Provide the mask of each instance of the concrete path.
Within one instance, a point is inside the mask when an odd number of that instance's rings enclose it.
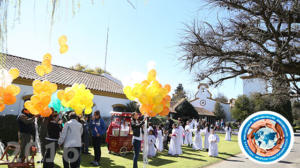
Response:
[[[209,166],[205,168],[259,168],[300,168],[300,133],[295,133],[295,140],[294,145],[289,155],[283,160],[277,163],[269,165],[264,165],[255,163],[246,158],[243,154],[240,154],[217,163]]]

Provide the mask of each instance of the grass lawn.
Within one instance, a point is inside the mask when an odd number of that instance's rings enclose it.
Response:
[[[173,157],[168,155],[166,150],[163,152],[158,154],[155,158],[149,159],[149,167],[151,168],[155,167],[168,168],[180,167],[189,168],[197,168],[205,166],[220,161],[237,154],[241,152],[238,145],[237,136],[233,136],[231,142],[225,141],[224,138],[224,134],[220,136],[220,142],[218,146],[219,148],[219,157],[217,158],[208,157],[207,152],[199,151],[195,151],[190,147],[183,146],[183,155],[177,157]],[[108,154],[107,146],[103,146],[101,150],[102,150],[101,164],[101,168],[132,168],[132,161],[133,155],[132,153],[128,154],[124,157],[112,154]],[[82,154],[81,167],[93,167],[89,164],[93,159],[93,155],[83,155]],[[59,151],[55,159],[55,163],[57,167],[63,167],[61,151]],[[141,153],[138,163],[139,167],[143,167],[142,155]],[[93,154],[93,150],[91,147],[89,151]],[[35,167],[42,167],[40,164]]]

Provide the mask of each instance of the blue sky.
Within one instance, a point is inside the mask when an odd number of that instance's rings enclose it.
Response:
[[[183,23],[190,23],[196,18],[201,21],[207,21],[211,23],[215,23],[217,16],[221,17],[229,15],[220,9],[212,8],[203,0],[131,0],[137,9],[133,9],[125,0],[94,0],[93,4],[88,0],[80,0],[80,7],[74,16],[72,14],[72,6],[71,1],[59,1],[55,17],[55,22],[50,32],[49,4],[46,1],[34,3],[34,0],[27,0],[21,4],[21,14],[19,20],[13,22],[9,22],[8,37],[8,53],[36,60],[42,60],[43,53],[50,52],[53,56],[53,64],[69,67],[79,62],[93,67],[97,66],[104,67],[105,44],[107,27],[110,29],[109,38],[107,69],[112,75],[126,83],[133,75],[138,74],[143,77],[147,72],[147,65],[151,62],[155,63],[159,81],[164,84],[169,82],[174,90],[179,83],[182,83],[187,92],[194,94],[197,90],[198,83],[194,82],[194,75],[184,69],[184,64],[178,61],[178,57],[182,54],[179,47],[177,46],[181,39],[185,27]],[[238,78],[227,81],[220,87],[210,89],[214,96],[221,92],[229,98],[236,97],[242,93],[242,80]],[[58,37],[63,34],[67,35],[68,39],[69,51],[63,55],[59,55],[59,47],[57,41]],[[14,13],[9,13],[10,16],[14,16]]]

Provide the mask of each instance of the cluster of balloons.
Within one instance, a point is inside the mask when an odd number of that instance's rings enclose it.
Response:
[[[157,115],[164,116],[168,115],[169,113],[170,102],[171,98],[168,94],[171,89],[171,85],[167,84],[163,87],[156,79],[156,71],[153,69],[148,72],[147,80],[145,80],[140,83],[136,83],[133,87],[127,86],[123,89],[123,90],[125,94],[129,100],[135,100],[139,101],[141,105],[140,107],[140,111],[143,115],[147,114],[148,116],[153,117]]]
[[[57,93],[57,98],[61,100],[61,104],[65,107],[68,107],[73,109],[77,115],[82,115],[83,111],[84,111],[85,114],[91,114],[93,105],[93,100],[94,96],[90,91],[90,90],[85,88],[87,87],[83,84],[73,84],[72,87],[68,87],[64,90],[59,90]]]
[[[68,45],[66,44],[67,40],[67,37],[65,35],[61,35],[63,36],[60,36],[58,40],[60,47],[60,53],[63,54],[67,52],[68,50]]]
[[[48,73],[52,72],[52,64],[51,66],[52,57],[50,53],[46,53],[43,57],[43,60],[41,65],[36,66],[35,71],[36,69],[36,73],[40,76],[44,76],[46,74],[50,74]]]
[[[0,112],[2,112],[5,108],[6,105],[11,105],[15,103],[16,101],[16,97],[20,92],[20,87],[17,86],[12,84],[12,81],[18,77],[19,75],[19,70],[16,68],[12,68],[8,71],[4,69],[0,69]]]
[[[33,91],[34,95],[31,97],[30,101],[26,101],[24,105],[25,107],[31,114],[36,115],[40,115],[43,117],[49,117],[52,113],[52,111],[48,106],[51,100],[51,96],[57,89],[57,85],[46,80],[42,82],[43,81],[38,80],[34,80],[32,85],[33,87]]]

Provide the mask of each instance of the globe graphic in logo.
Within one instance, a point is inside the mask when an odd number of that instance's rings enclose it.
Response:
[[[262,149],[266,150],[271,149],[275,146],[276,146],[278,138],[277,139],[277,134],[273,129],[266,127],[259,129],[255,134],[254,132],[255,142],[261,149]]]

